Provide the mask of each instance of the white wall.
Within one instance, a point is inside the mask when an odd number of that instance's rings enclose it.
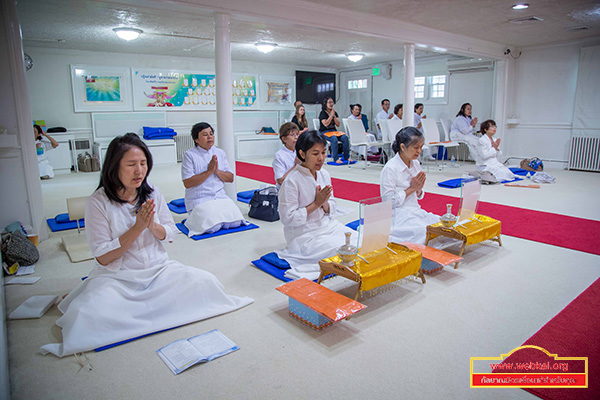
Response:
[[[550,47],[523,49],[521,56],[515,61],[511,85],[512,94],[507,109],[507,118],[519,120],[518,125],[506,128],[504,153],[509,156],[524,158],[536,156],[543,159],[567,161],[572,124],[577,78],[580,44],[571,44]]]
[[[214,71],[214,60],[207,58],[193,58],[158,56],[137,54],[109,53],[70,50],[63,50],[29,47],[24,50],[34,59],[34,66],[27,74],[33,119],[44,119],[48,127],[55,126],[62,126],[79,138],[91,137],[91,113],[74,113],[73,107],[70,70],[70,64],[79,64],[97,66],[109,66],[187,70],[196,71]],[[284,76],[295,76],[296,65],[232,61],[232,72]],[[211,122],[216,120],[216,111],[167,111],[167,120],[170,125],[188,126],[203,119]],[[320,72],[336,72],[332,69],[314,68],[303,66],[303,70],[309,69]],[[292,109],[291,105],[289,110],[282,114],[287,118]],[[279,126],[273,126],[276,130]]]

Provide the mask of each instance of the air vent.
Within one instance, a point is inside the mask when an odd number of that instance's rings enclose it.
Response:
[[[536,16],[527,16],[525,17],[517,18],[509,20],[509,22],[514,23],[520,24],[523,23],[542,22],[544,20],[543,19]]]
[[[577,27],[564,28],[565,31],[572,32],[583,31],[591,29],[587,26],[575,26]]]

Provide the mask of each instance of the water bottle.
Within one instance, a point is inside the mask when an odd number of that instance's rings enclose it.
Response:
[[[454,155],[452,155],[451,159],[451,163],[452,167],[456,167],[456,163],[455,162],[456,160]]]

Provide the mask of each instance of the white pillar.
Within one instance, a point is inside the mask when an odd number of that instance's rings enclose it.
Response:
[[[495,64],[495,76],[494,85],[495,93],[493,107],[492,117],[497,124],[498,130],[496,137],[502,139],[501,144],[501,149],[506,149],[507,147],[509,136],[508,127],[506,123],[506,116],[508,73],[508,64],[506,60],[498,60]]]
[[[232,88],[230,37],[230,15],[222,13],[216,13],[214,18],[215,20],[215,59],[217,124],[216,141],[219,147],[226,152],[228,162],[234,173],[234,182],[230,184],[225,185],[226,194],[236,202],[237,196],[237,191],[235,177],[235,153],[234,144],[233,121]]]
[[[404,49],[404,58],[403,62],[404,66],[404,91],[403,114],[403,127],[414,126],[414,106],[415,102],[414,95],[415,62],[415,44],[405,44]]]

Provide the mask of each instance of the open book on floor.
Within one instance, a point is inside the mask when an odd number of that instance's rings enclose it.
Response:
[[[239,349],[237,345],[219,331],[215,329],[211,331],[188,339],[178,340],[167,345],[156,351],[158,355],[172,371],[175,375],[196,364],[211,361]]]

